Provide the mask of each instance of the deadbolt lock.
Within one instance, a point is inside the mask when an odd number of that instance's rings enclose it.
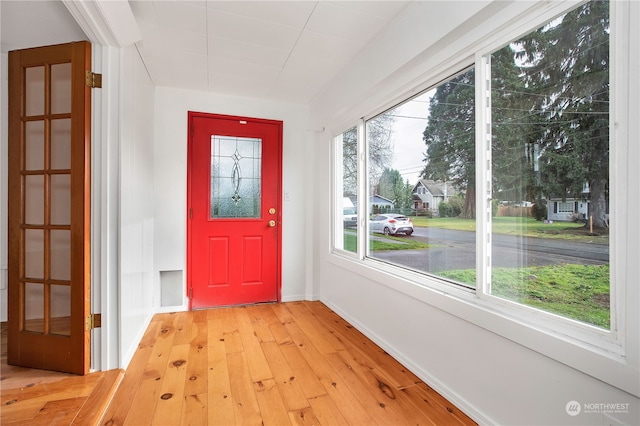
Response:
[[[275,227],[276,225],[276,224],[275,220],[270,220],[269,223],[269,227]]]
[[[275,214],[276,211],[275,208],[273,208],[273,207],[269,209],[269,214],[273,214],[271,215]]]

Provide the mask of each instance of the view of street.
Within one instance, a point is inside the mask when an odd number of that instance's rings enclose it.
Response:
[[[493,234],[492,253],[492,266],[510,268],[536,266],[544,266],[556,264],[584,264],[601,265],[609,262],[609,246],[605,244],[555,239]],[[475,232],[415,226],[413,235],[405,238],[415,239],[431,245],[428,250],[398,250],[376,251],[372,257],[402,265],[414,269],[434,273],[443,271],[475,268],[476,249],[475,244]]]

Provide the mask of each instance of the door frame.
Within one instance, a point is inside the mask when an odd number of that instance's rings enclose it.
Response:
[[[193,118],[199,118],[225,120],[244,121],[248,123],[257,123],[275,125],[278,127],[277,157],[278,159],[277,170],[278,181],[276,190],[277,194],[276,218],[277,222],[276,265],[276,288],[277,302],[281,302],[282,274],[282,196],[283,176],[282,172],[283,154],[283,122],[278,120],[200,112],[188,111],[188,116],[187,139],[188,143],[187,156],[187,203],[186,220],[187,224],[186,259],[187,263],[186,280],[186,295],[188,303],[188,309],[192,311],[192,261],[193,257],[191,248],[193,239],[192,232],[191,210],[192,206],[192,176],[193,138]]]

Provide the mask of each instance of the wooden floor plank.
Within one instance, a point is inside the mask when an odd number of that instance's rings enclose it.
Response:
[[[310,399],[310,404],[313,410],[313,414],[317,418],[320,425],[343,425],[354,424],[349,422],[343,415],[344,408],[341,410],[338,403],[333,398],[328,395],[324,395]]]
[[[235,323],[238,328],[243,349],[245,353],[249,369],[253,382],[274,378],[264,354],[248,314],[246,308],[234,309],[235,317]]]
[[[416,392],[422,398],[412,398],[412,401],[423,401],[428,402],[432,406],[438,406],[442,409],[437,411],[442,413],[446,412],[448,416],[442,416],[443,421],[445,420],[451,424],[455,423],[451,419],[456,419],[455,424],[461,424],[464,425],[473,424],[473,420],[430,387],[424,383],[420,383],[415,388]],[[423,412],[432,412],[428,410],[423,410]],[[407,390],[413,390],[413,387]]]
[[[178,313],[172,314],[177,317],[175,322],[175,326],[174,345],[178,345],[189,344],[191,339],[191,324],[193,323],[193,319],[195,315],[199,315],[203,314],[199,311],[193,311],[193,314],[188,316]]]
[[[86,400],[82,407],[73,420],[72,425],[94,425],[100,422],[111,400],[114,396],[124,376],[124,370],[120,369],[115,369],[104,372],[101,376],[96,386]]]
[[[350,352],[354,354],[360,363],[371,368],[376,367],[386,375],[393,385],[400,388],[413,385],[421,381],[417,376],[407,369],[358,330],[323,304],[313,302],[309,304],[309,309],[316,313],[320,321],[332,328],[342,342],[348,347]]]
[[[137,424],[141,422],[149,422],[152,417],[159,399],[164,376],[175,337],[175,324],[177,316],[169,316],[158,322],[159,326],[152,331],[155,335],[155,342],[150,344],[151,350],[147,363],[143,365],[143,372],[136,368],[136,373],[131,375],[130,382],[125,374],[122,387],[123,391],[131,387],[134,396],[127,401],[118,400],[113,405],[125,404],[130,407],[125,417],[127,424]],[[135,356],[131,363],[137,362]]]
[[[256,395],[244,352],[235,352],[227,354],[227,361],[230,374],[230,385],[236,424],[245,425],[262,425],[262,419]]]
[[[8,401],[12,405],[8,405],[5,403],[0,411],[0,424],[4,425],[9,424],[30,424],[30,423],[40,411],[48,401],[32,401],[26,400],[17,405],[13,406],[12,400]]]
[[[301,380],[296,378],[295,372],[288,363],[277,342],[272,341],[270,342],[262,342],[263,351],[273,373],[274,379],[283,399],[288,411],[299,410],[310,406],[301,385]]]
[[[350,424],[375,424],[375,423],[369,412],[359,399],[359,397],[352,392],[346,384],[346,380],[339,375],[331,366],[328,362],[326,356],[322,354],[312,342],[311,338],[304,333],[298,326],[297,323],[290,323],[285,326],[296,344],[298,349],[303,356],[322,384],[327,394],[337,401],[341,401],[341,406],[349,409],[343,411],[342,414]]]
[[[222,338],[225,343],[225,348],[227,353],[241,352],[244,350],[239,330],[237,326],[233,309],[229,308],[222,308],[220,311],[222,323],[222,329],[223,333]]]
[[[183,409],[181,416],[180,425],[206,425],[208,417],[208,398],[206,393],[201,394],[191,394],[189,395],[185,394],[185,400],[183,404]]]
[[[327,393],[317,374],[308,363],[298,348],[293,342],[280,345],[280,349],[292,370],[292,376],[297,383],[299,383],[306,398],[312,398],[323,395]]]
[[[159,372],[156,376],[146,376],[141,380],[129,406],[128,410],[124,415],[124,421],[118,421],[122,418],[122,414],[108,419],[112,424],[128,424],[132,425],[145,424],[149,424],[153,416],[155,409],[160,397],[160,387],[162,383],[162,377]],[[118,400],[114,400],[113,404],[118,404]]]
[[[140,349],[134,356],[127,371],[120,390],[114,399],[107,413],[105,424],[149,424],[153,418],[161,393],[161,388],[175,338],[179,315],[167,313],[154,316],[152,323],[155,328],[150,328],[143,339],[143,343],[147,337],[151,343],[144,345],[151,350],[148,355]],[[139,365],[139,360],[146,358],[148,360]],[[113,416],[108,415],[113,412]]]
[[[203,394],[207,394],[208,384],[208,346],[207,337],[208,333],[207,328],[208,324],[205,317],[205,321],[194,321],[191,326],[191,340],[189,344],[189,353],[187,357],[187,369],[184,394],[188,396]]]
[[[231,425],[235,424],[235,416],[229,376],[229,368],[227,362],[225,343],[223,339],[223,330],[221,316],[209,315],[207,341],[208,366],[207,421],[208,425]]]
[[[258,305],[250,306],[245,307],[251,321],[256,337],[260,343],[265,342],[270,342],[275,341],[275,338],[269,327],[268,316],[272,311],[268,304],[262,304]]]
[[[58,399],[47,402],[40,411],[29,423],[31,425],[70,425],[73,421],[77,413],[85,402],[88,397],[73,397],[66,399]]]
[[[292,425],[299,426],[316,426],[322,424],[319,420],[315,415],[312,408],[308,407],[300,410],[289,411],[289,416]]]
[[[259,406],[262,419],[262,424],[266,426],[281,426],[288,425],[290,422],[288,411],[274,379],[269,379],[267,380],[261,380],[254,384],[254,388]]]
[[[175,319],[175,316],[165,318],[156,315],[151,322],[132,359],[119,388],[110,404],[104,419],[104,423],[120,425],[124,423],[130,413],[139,413],[139,409],[131,410],[132,403],[140,404],[141,398],[133,398],[141,387],[141,382],[145,378],[145,374],[157,359],[162,356],[165,341],[170,348],[174,333],[169,332],[173,327],[171,321],[165,321]],[[160,378],[160,373],[155,370],[154,383],[156,377]],[[148,391],[143,395],[149,395]]]
[[[88,397],[96,386],[101,376],[99,375],[88,375],[84,376],[77,376],[63,377],[59,381],[35,384],[24,388],[12,389],[3,390],[0,400],[1,407],[14,406],[22,401],[28,400],[32,402],[41,401],[45,401],[60,399],[66,399],[74,397]],[[15,401],[10,404],[7,403],[10,401]]]
[[[298,327],[311,338],[314,345],[320,353],[325,354],[331,353],[345,349],[344,344],[332,334],[328,328],[318,321],[315,314],[307,308],[308,304],[298,303],[292,303],[287,305],[293,316]]]
[[[182,343],[178,345],[174,344],[171,349],[160,389],[160,396],[157,402],[153,415],[152,424],[161,425],[176,425],[180,423],[182,408],[184,401],[184,385],[186,377],[187,363],[190,345]],[[187,324],[182,322],[181,326],[186,328]],[[184,336],[180,340],[180,342],[185,342]]]
[[[280,310],[281,304],[273,304],[269,305],[265,305],[265,308],[269,308],[264,310],[263,315],[264,320],[267,324],[269,330],[273,336],[275,341],[280,344],[287,344],[292,342],[290,337],[284,325],[284,322],[276,312]]]
[[[395,395],[393,390],[377,386],[362,380],[360,376],[354,370],[338,353],[326,354],[327,359],[331,365],[337,372],[343,383],[357,396],[363,407],[367,407],[368,414],[372,417],[376,424],[384,425],[393,424],[407,424],[401,412],[396,406]]]

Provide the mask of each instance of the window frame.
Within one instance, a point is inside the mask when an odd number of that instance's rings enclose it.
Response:
[[[362,251],[360,233],[360,229],[363,225],[363,218],[361,214],[361,198],[363,197],[358,196],[356,207],[357,221],[357,226],[356,230],[357,238],[357,247],[355,253],[344,249],[343,243],[338,244],[338,241],[343,241],[343,234],[344,230],[343,215],[344,215],[342,207],[344,194],[343,185],[344,168],[343,163],[344,153],[343,134],[355,127],[357,132],[357,176],[356,191],[359,195],[361,191],[360,187],[362,178],[361,130],[359,124],[355,125],[347,126],[343,130],[333,135],[331,139],[331,157],[333,161],[331,166],[332,184],[332,196],[331,247],[332,252],[344,256],[362,259],[361,255]]]
[[[480,42],[470,42],[468,49],[474,53],[464,61],[451,61],[438,70],[431,70],[431,78],[424,78],[425,83],[390,102],[345,128],[358,127],[358,249],[356,254],[335,249],[333,244],[331,262],[445,311],[635,395],[640,397],[640,387],[637,383],[638,341],[638,313],[632,296],[638,296],[638,290],[632,290],[633,273],[639,270],[626,253],[638,253],[640,243],[629,237],[627,229],[638,229],[628,214],[638,203],[629,184],[640,177],[638,167],[630,167],[629,161],[639,148],[632,147],[630,134],[639,130],[631,117],[640,109],[628,92],[639,85],[628,75],[634,63],[638,62],[637,54],[630,58],[630,41],[638,31],[631,28],[630,17],[640,15],[631,3],[610,1],[611,32],[610,37],[610,163],[616,167],[610,167],[610,210],[613,214],[610,232],[610,286],[611,314],[610,329],[606,330],[492,295],[488,291],[490,269],[486,264],[491,258],[490,234],[491,228],[491,179],[486,167],[476,167],[476,255],[477,289],[462,288],[437,277],[413,271],[368,257],[369,233],[365,214],[369,214],[367,180],[367,164],[368,154],[363,133],[366,120],[435,86],[446,76],[452,76],[470,66],[476,67],[476,165],[490,164],[490,152],[486,149],[491,137],[483,123],[490,122],[490,103],[483,94],[487,92],[487,57],[507,43],[529,33],[554,18],[570,11],[584,2],[558,3],[534,6],[531,12],[513,19]]]

